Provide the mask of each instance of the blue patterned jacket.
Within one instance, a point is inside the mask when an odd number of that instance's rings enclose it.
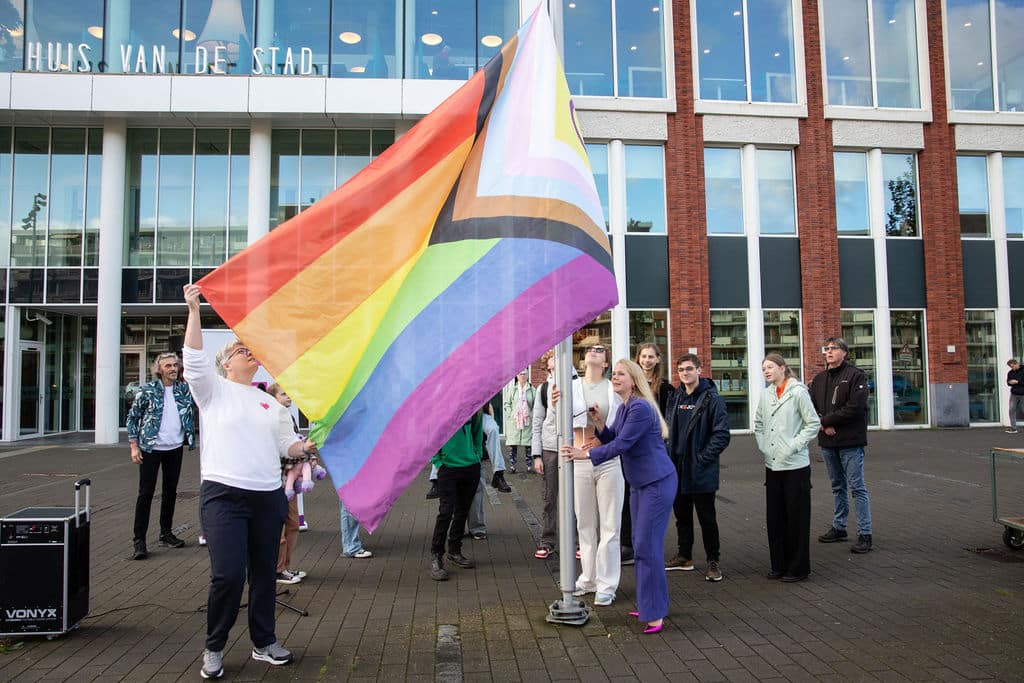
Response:
[[[156,379],[141,386],[127,415],[126,424],[129,439],[138,443],[141,451],[152,452],[156,442],[164,407],[164,385],[160,379]],[[190,450],[194,449],[195,429],[195,407],[188,386],[185,382],[178,381],[173,384],[173,392],[184,432],[186,444]]]

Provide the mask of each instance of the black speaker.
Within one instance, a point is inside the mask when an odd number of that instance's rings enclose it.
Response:
[[[0,636],[23,635],[60,635],[77,626],[89,611],[89,536],[90,532],[89,479],[83,479],[75,484],[75,507],[28,507],[0,519]],[[79,508],[79,491],[83,484],[86,488],[85,508]]]

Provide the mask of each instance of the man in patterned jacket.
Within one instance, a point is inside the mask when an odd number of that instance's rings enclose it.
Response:
[[[156,358],[150,368],[153,380],[140,388],[126,419],[132,461],[140,466],[139,491],[135,510],[132,560],[142,560],[148,556],[146,541],[151,505],[159,469],[163,468],[159,545],[163,547],[180,548],[186,543],[172,534],[176,491],[182,463],[183,445],[194,448],[195,426],[195,408],[187,384],[179,379],[181,364],[176,353],[161,353]]]

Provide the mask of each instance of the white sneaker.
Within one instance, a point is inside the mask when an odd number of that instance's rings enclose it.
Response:
[[[253,648],[252,653],[252,657],[254,660],[267,662],[273,665],[282,665],[291,663],[293,659],[292,653],[282,646],[278,641],[275,642],[263,648]]]
[[[594,593],[594,590],[590,590],[581,588],[577,588],[573,593],[573,597],[582,597],[590,593]]]
[[[307,577],[307,573],[303,571],[299,570],[292,570],[288,569],[287,572],[297,577],[301,580]]]
[[[219,678],[223,675],[222,656],[222,651],[215,652],[208,650],[204,650],[203,657],[203,664],[201,670],[201,675],[203,679]]]
[[[600,593],[600,592],[596,594],[594,602],[594,606],[608,606],[612,604],[614,600],[614,593]]]
[[[300,582],[301,578],[287,570],[285,570],[276,574],[276,583],[287,584],[296,584]]]
[[[207,540],[204,534],[200,534],[199,538],[198,539],[198,544],[201,546],[206,546],[207,544]]]
[[[363,549],[356,553],[351,555],[345,555],[348,557],[358,559],[366,559],[372,557],[373,553],[369,550]]]

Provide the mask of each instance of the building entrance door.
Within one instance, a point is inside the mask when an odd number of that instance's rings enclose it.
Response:
[[[19,437],[41,436],[43,427],[44,384],[43,375],[43,345],[38,342],[28,342],[22,341],[19,346],[20,391],[19,414]]]
[[[140,346],[120,346],[120,376],[119,427],[125,428],[127,414],[141,385],[146,381],[145,348]]]

